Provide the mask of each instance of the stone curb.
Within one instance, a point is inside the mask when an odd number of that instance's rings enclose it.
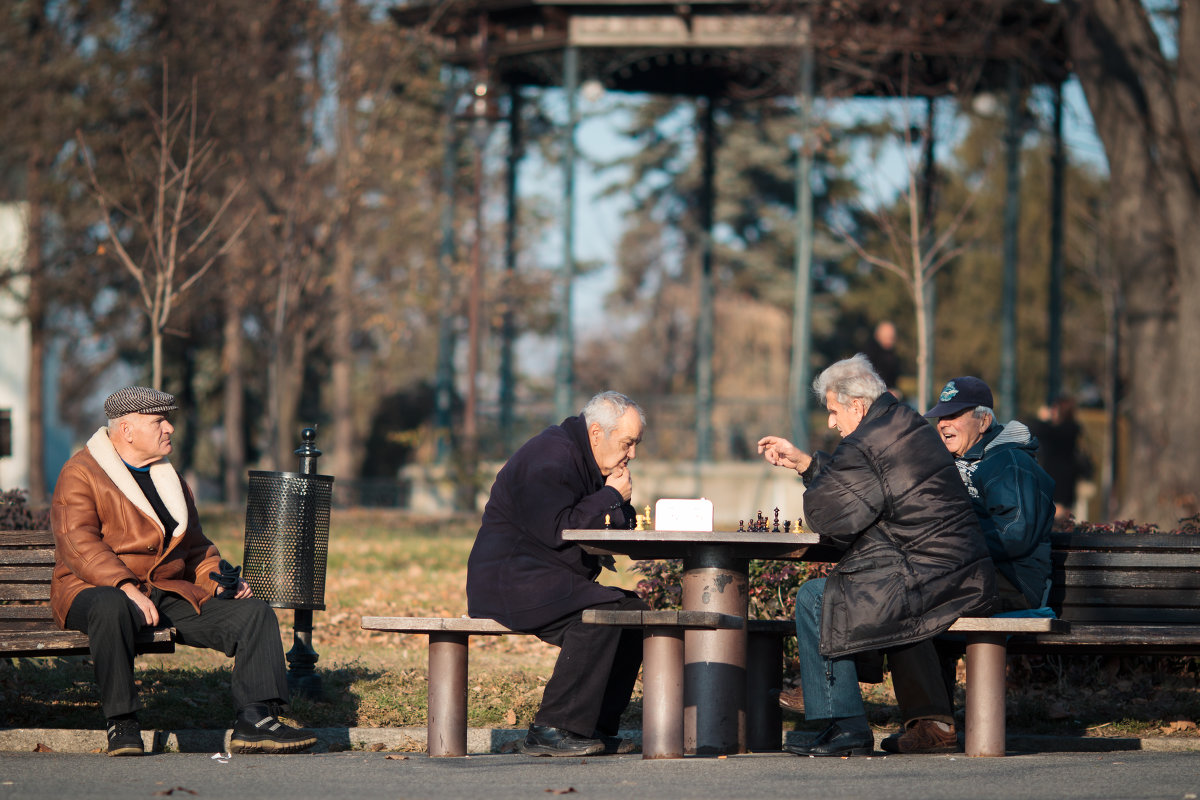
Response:
[[[1119,752],[1136,750],[1166,752],[1200,752],[1200,737],[1096,737],[1040,736],[1013,734],[1006,739],[1008,753]],[[359,728],[331,727],[313,729],[319,740],[312,752],[332,752],[350,750],[424,753],[426,749],[426,727],[380,728]],[[101,753],[105,747],[104,730],[40,729],[0,729],[0,752],[32,752],[40,745],[55,752],[76,753]],[[148,751],[227,753],[230,730],[144,730],[143,739]],[[525,734],[525,729],[469,728],[467,738],[467,753],[471,755],[512,752],[516,741]],[[641,744],[641,730],[621,730],[621,736]],[[800,740],[809,734],[786,732],[783,741]],[[876,734],[876,747],[885,734]]]

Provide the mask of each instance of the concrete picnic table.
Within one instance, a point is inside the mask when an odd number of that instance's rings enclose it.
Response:
[[[562,540],[577,543],[592,554],[626,555],[635,559],[683,559],[682,604],[684,610],[715,611],[746,618],[748,610],[748,572],[750,559],[791,560],[830,560],[831,553],[821,553],[817,534],[808,532],[792,533],[728,531],[684,531],[585,529],[563,530]],[[696,630],[685,633],[684,678],[684,752],[694,755],[720,755],[746,752],[746,698],[747,632],[745,626],[735,630]]]

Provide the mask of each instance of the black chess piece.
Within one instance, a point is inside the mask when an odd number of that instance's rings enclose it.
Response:
[[[745,532],[745,521],[740,518],[738,527],[736,532]]]
[[[772,528],[772,532],[779,533],[781,529],[780,526],[780,509],[777,507],[775,507],[774,512],[774,519]]]

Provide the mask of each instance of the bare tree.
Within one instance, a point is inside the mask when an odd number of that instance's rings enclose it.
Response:
[[[152,355],[151,384],[161,389],[163,371],[161,343],[177,301],[229,250],[254,216],[249,213],[225,238],[223,243],[213,250],[218,224],[243,186],[242,180],[235,183],[211,212],[204,184],[217,170],[214,144],[198,131],[197,90],[194,80],[189,99],[172,108],[169,99],[168,72],[164,63],[160,110],[148,109],[153,135],[148,149],[154,160],[147,160],[139,150],[124,147],[125,162],[133,194],[129,205],[123,204],[98,179],[82,132],[76,136],[116,259],[134,279],[149,323]],[[123,237],[118,218],[123,218],[139,236],[144,249],[140,258],[135,258]],[[147,189],[149,200],[141,191]]]

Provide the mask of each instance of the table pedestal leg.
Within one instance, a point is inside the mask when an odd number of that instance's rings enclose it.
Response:
[[[685,633],[684,700],[684,749],[687,754],[716,755],[746,752],[746,632],[744,627],[736,630],[690,630]],[[718,547],[699,546],[685,559],[682,586],[682,605],[685,610],[713,611],[746,617],[748,606],[748,560],[725,557]]]

